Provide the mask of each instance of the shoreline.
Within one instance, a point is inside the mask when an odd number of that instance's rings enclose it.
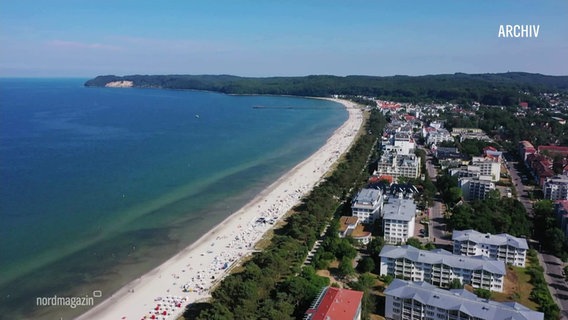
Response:
[[[191,303],[206,300],[211,294],[210,289],[229,273],[232,267],[241,263],[243,258],[254,252],[255,244],[291,209],[300,202],[327,173],[353,143],[363,123],[362,109],[356,107],[355,103],[345,100],[325,98],[318,98],[337,102],[343,105],[349,114],[348,119],[331,135],[323,146],[255,196],[252,200],[214,227],[195,242],[182,250],[159,266],[127,284],[111,296],[81,315],[76,319],[149,319],[153,316],[157,319],[177,319],[185,310],[185,306]]]

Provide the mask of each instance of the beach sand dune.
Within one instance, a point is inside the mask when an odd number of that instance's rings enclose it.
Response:
[[[349,113],[348,119],[333,134],[322,147],[308,158],[296,166],[258,195],[250,202],[207,233],[196,242],[145,275],[133,281],[99,304],[78,318],[82,320],[93,319],[175,319],[182,314],[187,304],[205,300],[210,296],[210,288],[225,276],[233,265],[237,264],[241,259],[254,251],[254,246],[269,229],[291,209],[311,190],[339,158],[344,153],[349,149],[363,123],[362,111],[349,101],[334,99],[328,99],[343,104]]]

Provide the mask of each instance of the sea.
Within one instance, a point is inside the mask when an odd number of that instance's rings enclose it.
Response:
[[[331,135],[348,117],[341,105],[330,101],[309,98],[253,95],[239,96],[202,91],[128,88],[102,88],[84,87],[85,79],[23,79],[1,78],[0,83],[0,319],[70,319],[86,311],[132,280],[144,274],[196,240],[210,229],[251,200],[258,193],[322,146]],[[88,297],[87,305],[49,305],[52,297]]]

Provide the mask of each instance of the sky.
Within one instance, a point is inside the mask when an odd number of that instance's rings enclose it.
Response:
[[[264,0],[204,1],[198,0],[170,1],[124,0],[0,0],[0,77],[93,77],[98,75],[163,74],[227,74],[258,77],[271,76],[300,76],[313,74],[350,75],[418,75],[462,72],[469,73],[490,73],[518,71],[557,75],[568,75],[568,0],[491,0],[414,1],[314,0]],[[538,38],[498,38],[500,25],[540,25]]]

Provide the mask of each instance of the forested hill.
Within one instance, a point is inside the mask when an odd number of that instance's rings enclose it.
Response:
[[[100,76],[86,82],[85,86],[105,86],[108,82],[121,81],[132,81],[134,87],[151,88],[186,89],[207,90],[231,94],[263,94],[313,96],[329,96],[334,94],[375,96],[380,98],[407,101],[417,101],[425,99],[437,101],[448,101],[473,100],[488,104],[513,105],[525,96],[522,92],[530,93],[568,91],[568,76],[553,76],[516,72],[495,74],[467,74],[461,73],[441,75],[411,76],[390,76],[386,77],[368,76],[344,76],[315,75],[300,77],[276,77],[256,78],[225,75],[158,75]]]

